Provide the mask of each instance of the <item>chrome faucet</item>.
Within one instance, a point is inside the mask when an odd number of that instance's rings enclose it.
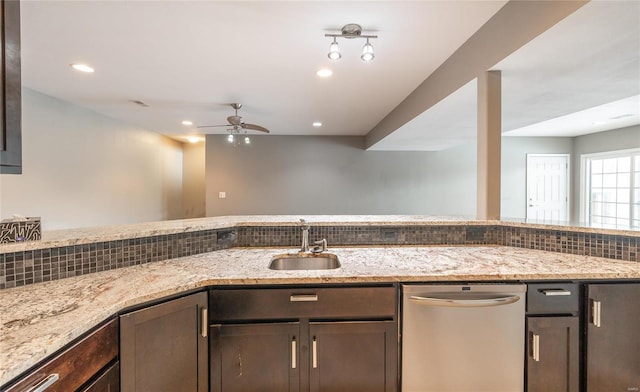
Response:
[[[302,230],[302,239],[301,252],[309,252],[309,232],[310,226],[304,219],[300,219],[300,222]]]
[[[310,226],[304,219],[300,219],[300,221],[302,232],[302,242],[300,252],[309,253],[309,252],[314,253],[319,253],[323,252],[327,250],[327,240],[323,239],[319,241],[315,241],[313,244],[314,246],[310,248],[309,243],[309,232]]]

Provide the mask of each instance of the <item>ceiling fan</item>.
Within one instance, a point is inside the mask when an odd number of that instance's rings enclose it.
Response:
[[[238,115],[238,111],[243,105],[239,103],[231,103],[230,106],[235,110],[235,114],[226,118],[229,124],[223,125],[196,126],[198,128],[221,127],[227,127],[231,129],[236,132],[243,130],[253,130],[267,133],[271,132],[269,130],[261,126],[253,124],[248,124],[242,121],[242,117]]]

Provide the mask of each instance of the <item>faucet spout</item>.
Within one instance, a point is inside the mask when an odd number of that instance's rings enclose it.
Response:
[[[301,252],[309,252],[309,231],[310,227],[304,219],[300,219],[301,226],[302,232],[302,237]]]

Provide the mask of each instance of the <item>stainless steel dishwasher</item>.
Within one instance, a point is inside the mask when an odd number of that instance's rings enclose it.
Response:
[[[470,284],[466,285],[403,285],[402,348],[402,392],[480,392],[515,392],[524,390],[525,309],[526,284]]]

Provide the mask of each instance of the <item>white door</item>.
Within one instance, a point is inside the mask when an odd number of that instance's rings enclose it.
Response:
[[[526,217],[527,221],[556,221],[560,222],[567,221],[568,215],[569,154],[527,154],[527,200]]]

